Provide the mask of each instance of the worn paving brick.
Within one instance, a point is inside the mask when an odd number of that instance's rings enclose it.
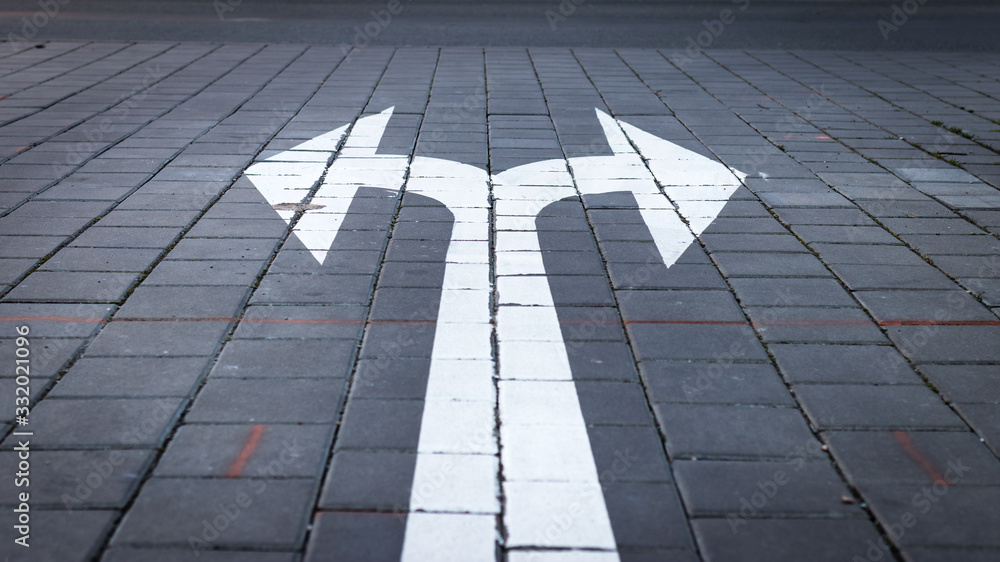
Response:
[[[205,358],[140,357],[82,358],[72,366],[48,395],[55,397],[75,397],[98,396],[114,397],[171,396],[187,396],[193,389],[208,364]]]
[[[146,484],[112,538],[112,545],[141,544],[168,544],[189,546],[189,536],[206,542],[206,526],[211,539],[213,529],[218,535],[210,545],[253,547],[295,547],[301,539],[308,510],[311,505],[312,482],[304,479],[203,479],[153,478]],[[212,529],[214,518],[227,512],[238,511],[240,516],[231,518],[230,525]]]
[[[29,494],[34,508],[63,509],[76,514],[79,509],[99,507],[108,508],[123,508],[133,489],[140,483],[140,475],[152,456],[152,450],[139,450],[106,449],[98,451],[38,451],[31,455],[32,462],[32,486]],[[18,453],[14,451],[1,451],[0,464],[13,474],[17,472]],[[16,505],[19,489],[14,486],[14,478],[6,484],[5,503]]]
[[[84,447],[157,446],[178,413],[181,400],[174,398],[104,399],[106,398],[86,400],[44,400],[31,410],[31,423],[48,429],[45,435],[39,433],[32,438],[33,446],[45,448]],[[17,445],[16,436],[9,436],[2,444],[3,449],[10,448]]]
[[[831,308],[809,307],[761,308],[748,308],[748,313],[764,340],[768,342],[831,343],[883,343],[887,340],[875,323],[859,308]]]
[[[770,365],[749,363],[717,362],[696,363],[664,361],[645,361],[640,364],[640,373],[654,403],[692,403],[747,404],[793,406],[794,402],[780,377]]]
[[[327,381],[303,379],[246,379],[210,378],[201,391],[185,418],[187,422],[300,423],[331,423],[337,419],[337,407],[343,390],[341,386]]]
[[[816,257],[801,253],[714,252],[712,257],[727,278],[736,277],[829,277],[830,273]]]
[[[348,557],[359,557],[370,561],[388,562],[399,559],[402,549],[406,515],[392,512],[384,513],[370,513],[351,511],[325,511],[319,513],[316,518],[315,528],[311,534],[304,559],[311,562],[320,562],[331,561]],[[368,540],[371,535],[380,537],[379,541]]]
[[[1000,360],[1000,347],[993,345],[1000,337],[1000,326],[995,325],[969,326],[934,325],[916,326],[889,326],[886,332],[902,353],[915,362],[938,362],[942,363],[955,362],[995,362]]]
[[[924,384],[907,364],[905,359],[891,346],[832,345],[812,344],[775,344],[768,347],[769,351],[775,356],[778,366],[787,379],[793,383],[849,383],[872,384],[909,384],[917,385]]]
[[[191,559],[192,553],[189,547],[181,548],[177,547],[168,549],[155,547],[147,548],[122,546],[109,548],[101,559],[102,562],[126,562],[134,560],[148,560],[158,562],[185,562]],[[199,551],[198,559],[207,562],[294,562],[297,558],[297,554],[289,552],[254,552],[243,550],[205,550]]]
[[[87,348],[86,355],[91,357],[104,356],[206,356],[212,354],[219,346],[228,324],[224,321],[123,321],[111,321]]]
[[[343,450],[334,454],[327,482],[319,504],[320,509],[341,509],[389,511],[395,509],[405,509],[409,504],[414,469],[416,462],[416,455],[412,453],[389,451],[363,451]]]
[[[255,428],[260,427],[259,439],[253,453],[241,468],[241,474],[263,478],[272,477],[317,477],[326,459],[326,450],[332,431],[329,425],[303,425],[273,424],[252,426],[241,424],[210,424],[190,423],[179,427],[155,469],[155,475],[177,477],[224,477],[229,475],[244,446],[255,433]]]
[[[14,551],[11,560],[52,562],[82,562],[97,554],[118,512],[111,510],[83,510],[72,512],[61,509],[55,510],[41,510],[32,513],[30,548],[22,551]]]
[[[855,503],[843,503],[842,498],[851,496],[846,485],[828,461],[789,461],[678,461],[674,464],[680,490],[684,497],[687,508],[692,515],[713,516],[738,515],[750,504],[756,516],[779,514],[820,514],[828,516],[839,514],[861,515],[862,511]],[[726,487],[717,486],[717,482],[728,482]]]
[[[755,458],[784,458],[815,441],[799,411],[793,408],[677,404],[654,404],[654,410],[664,432],[668,451],[672,457]]]
[[[911,527],[898,539],[904,546],[917,545],[980,547],[1000,547],[1000,538],[993,532],[998,515],[991,507],[1000,495],[1000,486],[960,486],[940,487],[903,483],[872,486],[866,493],[877,516],[884,521],[901,522],[908,512],[912,518]]]
[[[854,295],[879,322],[896,321],[981,321],[992,322],[996,317],[966,292],[956,289],[948,291],[926,290],[899,290],[887,291],[855,291]]]
[[[936,365],[926,364],[919,366],[919,369],[945,398],[955,402],[970,403],[1000,403],[1000,389],[997,385],[997,378],[1000,374],[1000,366],[994,365]]]
[[[231,377],[240,379],[259,378],[340,378],[348,376],[356,350],[356,343],[351,340],[311,340],[281,339],[277,340],[235,340],[228,343],[214,365],[211,375],[214,379]]]
[[[242,305],[248,290],[242,286],[143,286],[137,288],[129,297],[115,317],[124,320],[140,318],[191,319],[198,318],[225,319],[234,318]]]
[[[877,541],[880,537],[875,528],[868,520],[859,519],[737,519],[734,527],[731,521],[724,519],[704,519],[693,522],[694,532],[707,560],[716,561],[730,560],[777,559],[787,560],[804,559],[826,562],[849,559],[855,556],[865,557],[869,541]]]
[[[763,349],[750,327],[746,325],[699,325],[655,324],[629,324],[626,329],[630,335],[636,357],[640,361],[663,359],[717,359],[726,351],[736,357],[749,360],[766,358]]]
[[[864,488],[873,485],[897,483],[917,483],[931,485],[940,477],[955,485],[996,485],[1000,479],[1000,464],[974,433],[967,431],[832,431],[827,433],[832,453],[841,465],[851,482]]]
[[[940,399],[935,393],[925,386],[905,386],[901,385],[885,386],[835,384],[831,385],[798,385],[795,389],[803,404],[804,409],[816,426],[822,429],[841,428],[878,428],[899,429],[942,428],[964,429],[965,425]]]
[[[15,287],[5,298],[9,300],[45,302],[60,301],[67,302],[115,302],[121,300],[126,292],[139,277],[138,273],[130,272],[60,272],[42,271],[31,274]]]

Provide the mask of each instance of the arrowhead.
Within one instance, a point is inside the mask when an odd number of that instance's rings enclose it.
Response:
[[[390,189],[400,189],[408,158],[401,156],[376,154],[377,147],[393,111],[391,107],[380,113],[357,120],[336,160],[330,162],[348,129],[346,125],[312,139],[249,167],[245,174],[286,223],[290,224],[298,211],[304,211],[292,232],[312,254],[319,264],[323,264],[358,187],[365,185]],[[323,181],[307,208],[302,204],[322,177]]]

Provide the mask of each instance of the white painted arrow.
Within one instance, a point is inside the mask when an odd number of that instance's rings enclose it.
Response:
[[[288,224],[321,177],[322,183],[292,231],[322,265],[358,189],[362,185],[393,190],[405,189],[434,199],[447,206],[456,219],[446,258],[443,292],[436,327],[402,559],[406,561],[453,560],[494,560],[497,533],[495,519],[499,511],[498,451],[493,408],[497,400],[491,342],[489,247],[490,178],[493,185],[498,309],[500,440],[503,445],[506,545],[532,560],[563,559],[568,549],[595,561],[618,560],[617,550],[535,230],[535,217],[542,208],[565,197],[631,191],[665,266],[670,267],[720,212],[745,175],[598,111],[598,117],[613,155],[549,160],[517,167],[489,177],[483,169],[442,159],[376,154],[376,150],[393,109],[357,120],[337,158],[327,164],[348,129],[344,126],[252,166],[245,173]]]

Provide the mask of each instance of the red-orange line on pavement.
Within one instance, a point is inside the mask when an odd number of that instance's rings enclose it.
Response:
[[[892,432],[896,439],[911,458],[919,464],[928,475],[932,478],[934,482],[938,482],[947,487],[949,484],[937,467],[926,458],[916,447],[912,442],[908,434],[905,431],[897,430]]]
[[[240,454],[230,467],[227,473],[227,478],[234,478],[239,477],[247,461],[257,447],[265,428],[263,424],[256,424],[253,427],[250,435]]]

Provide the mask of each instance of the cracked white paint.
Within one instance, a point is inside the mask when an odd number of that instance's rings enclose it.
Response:
[[[512,560],[564,560],[577,554],[605,562],[619,558],[534,226],[535,217],[546,205],[568,196],[631,191],[665,265],[669,268],[718,214],[745,177],[742,173],[596,111],[613,155],[549,160],[517,167],[492,176],[474,166],[433,158],[375,154],[391,113],[391,109],[357,120],[334,162],[326,163],[347,132],[344,126],[251,166],[245,174],[272,205],[311,203],[323,207],[305,209],[292,232],[322,265],[360,185],[396,190],[405,189],[445,204],[457,219],[447,253],[442,297],[437,321],[402,558],[406,561],[453,560],[494,560],[501,489],[497,476],[502,460],[504,480],[506,547],[518,548]],[[489,269],[490,183],[497,225],[495,266],[497,299],[496,334],[499,345],[499,384],[495,385],[490,298],[493,293]],[[289,224],[296,212],[280,209],[279,214]],[[495,427],[494,409],[499,400],[500,428]],[[305,201],[322,176],[323,180],[313,197]],[[496,430],[504,451],[498,452]]]

